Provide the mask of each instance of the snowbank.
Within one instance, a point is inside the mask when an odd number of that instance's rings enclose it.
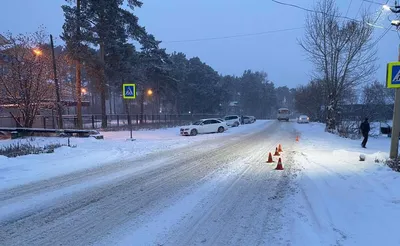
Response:
[[[0,188],[7,188],[25,183],[31,182],[98,166],[112,163],[118,161],[138,158],[154,152],[178,148],[202,141],[209,140],[218,139],[222,137],[236,136],[245,134],[249,134],[261,129],[271,122],[260,120],[255,123],[250,125],[244,125],[237,128],[231,128],[222,134],[211,134],[199,135],[195,137],[184,137],[179,135],[179,127],[155,130],[150,130],[134,131],[133,134],[134,141],[127,141],[130,137],[130,131],[110,132],[102,132],[105,138],[104,140],[97,140],[93,138],[70,138],[70,145],[76,148],[64,147],[56,149],[54,153],[47,154],[20,156],[15,158],[8,158],[0,155]],[[34,138],[15,140],[0,140],[0,147],[18,143],[24,143],[28,142],[37,146],[43,146],[56,143],[67,144],[68,138],[53,138],[55,137],[44,138],[38,137]]]
[[[300,140],[297,144],[295,158],[295,165],[302,170],[297,180],[297,186],[299,191],[288,206],[291,212],[298,215],[293,222],[291,234],[291,245],[400,245],[400,236],[397,232],[398,219],[400,215],[400,174],[393,171],[382,163],[375,162],[376,159],[381,160],[387,158],[390,143],[390,139],[386,137],[370,138],[367,149],[362,149],[359,141],[346,139],[324,132],[324,125],[315,123],[307,125],[295,125],[300,135]],[[363,162],[359,161],[360,154],[364,154],[367,159]]]

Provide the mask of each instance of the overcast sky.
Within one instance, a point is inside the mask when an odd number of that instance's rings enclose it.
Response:
[[[170,52],[176,51],[183,52],[189,57],[198,56],[221,74],[241,75],[245,69],[262,70],[268,73],[270,79],[278,86],[297,87],[295,86],[309,82],[312,66],[307,60],[304,52],[296,41],[304,36],[304,29],[295,30],[243,37],[192,42],[171,42],[197,39],[210,38],[265,32],[284,29],[299,28],[303,27],[306,11],[277,4],[269,0],[143,0],[143,7],[135,12],[143,26],[158,39],[164,41],[162,45]],[[46,26],[47,31],[55,36],[61,35],[64,18],[61,6],[66,1],[62,0],[1,0],[0,33],[10,31],[16,34],[36,31],[40,25]],[[397,59],[399,38],[396,32],[390,32],[380,40],[378,47],[379,51],[378,55],[380,68],[375,75],[378,80],[384,82],[386,70],[386,63]],[[372,15],[380,11],[380,6],[363,0],[336,0],[337,4],[344,15],[349,8],[347,16],[355,18],[360,7],[367,9]],[[314,0],[280,0],[284,2],[291,2],[307,8],[312,8]],[[383,15],[376,25],[391,26],[387,15]],[[375,35],[377,37],[384,33],[384,29],[376,28]],[[375,2],[386,2],[386,0],[375,0]]]

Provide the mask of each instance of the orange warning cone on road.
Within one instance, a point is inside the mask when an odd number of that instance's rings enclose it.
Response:
[[[278,149],[277,147],[276,150],[274,154],[274,156],[280,156]]]
[[[284,170],[281,160],[281,158],[279,158],[277,166],[275,169],[276,170]]]
[[[281,144],[279,144],[278,148],[278,152],[283,152]]]
[[[273,163],[274,162],[272,156],[271,152],[269,152],[269,156],[267,162],[265,163]]]

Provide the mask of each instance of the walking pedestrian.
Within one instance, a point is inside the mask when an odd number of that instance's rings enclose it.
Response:
[[[360,129],[362,134],[364,138],[361,144],[362,148],[366,148],[367,140],[368,142],[368,137],[370,129],[370,123],[368,122],[368,118],[365,118],[364,122],[362,124],[361,122]]]

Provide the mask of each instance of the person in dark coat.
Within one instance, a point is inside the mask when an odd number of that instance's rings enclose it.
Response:
[[[368,137],[370,129],[370,123],[368,122],[368,118],[365,118],[364,122],[362,124],[361,122],[360,129],[362,134],[364,138],[361,144],[362,147],[365,148],[366,148],[367,140],[368,142]]]

